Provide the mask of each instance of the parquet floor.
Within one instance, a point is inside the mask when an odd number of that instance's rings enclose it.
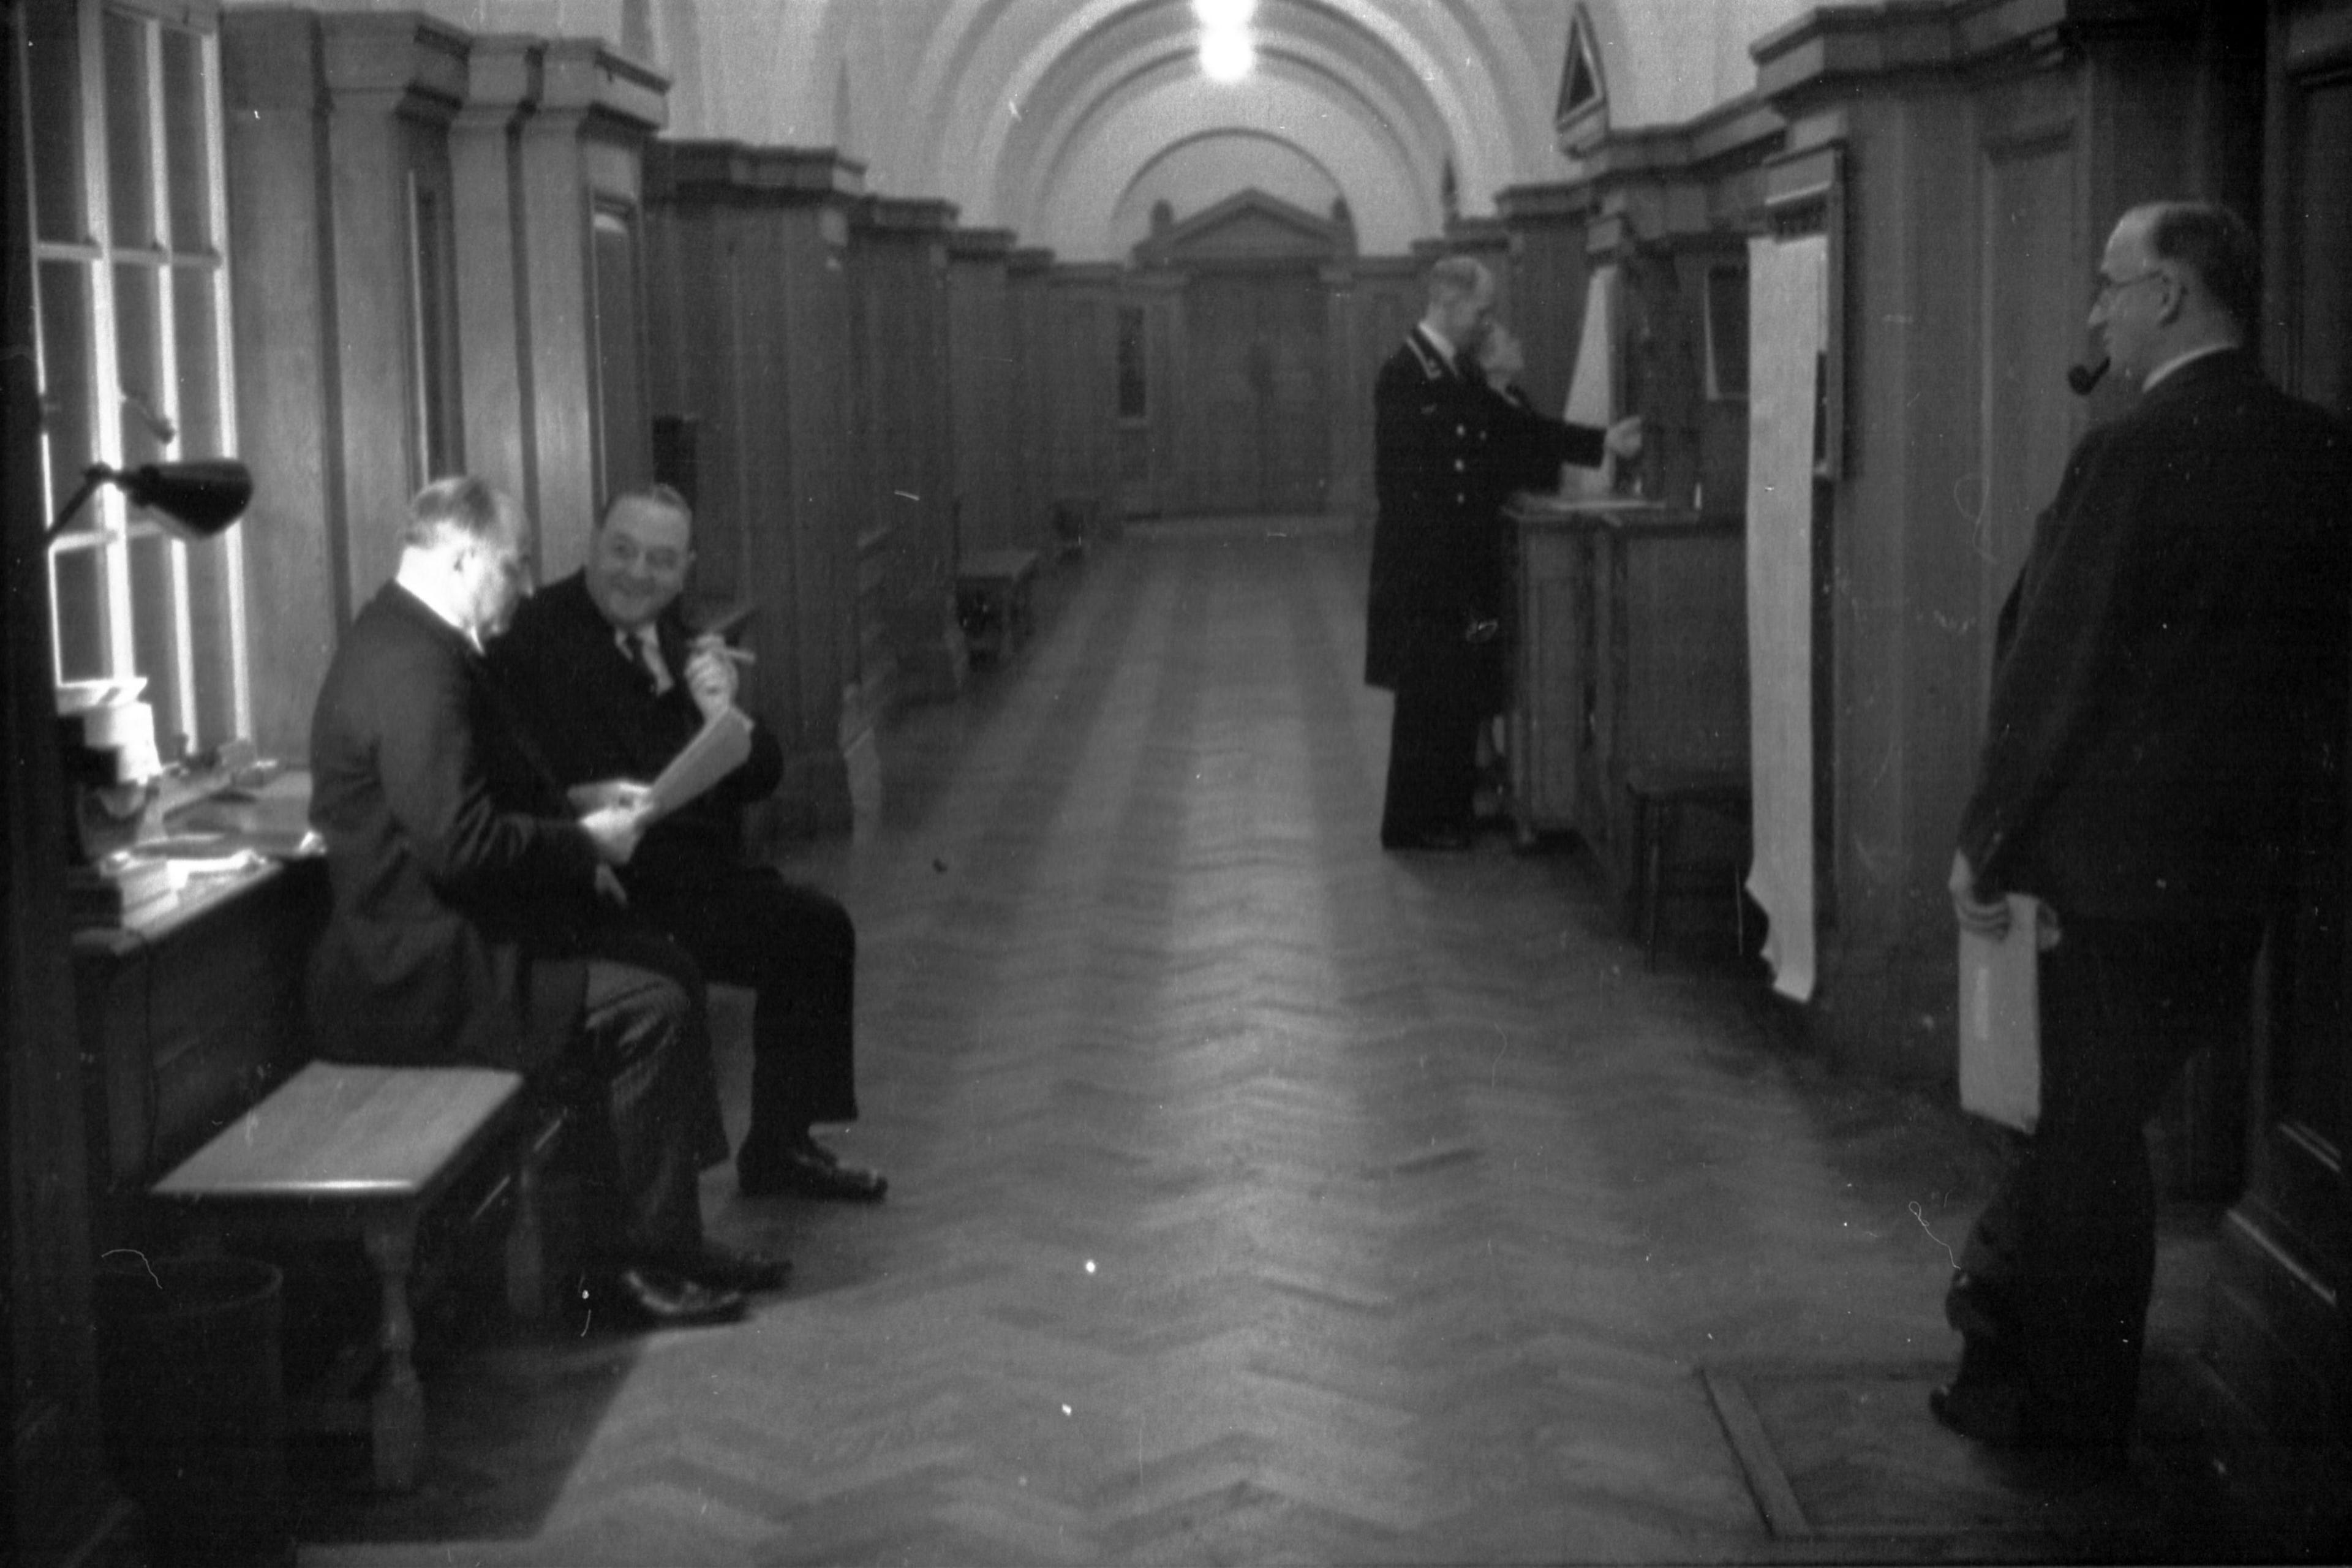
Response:
[[[432,1459],[413,1498],[310,1500],[302,1561],[314,1563],[949,1563],[1811,1561],[2166,1555],[2162,1474],[2086,1492],[2025,1484],[1933,1425],[1923,1394],[1951,1352],[1938,1292],[1990,1168],[1985,1146],[1927,1100],[1832,1079],[1770,1036],[1751,973],[1691,938],[1651,972],[1576,853],[1514,854],[1499,836],[1462,858],[1386,856],[1374,843],[1388,700],[1359,684],[1363,555],[1357,540],[1170,526],[1114,542],[1045,586],[1039,637],[957,702],[913,711],[885,735],[886,807],[869,832],[801,853],[793,869],[843,895],[861,921],[862,1120],[835,1146],[891,1173],[888,1203],[867,1209],[740,1200],[715,1172],[705,1198],[720,1233],[789,1251],[797,1278],[740,1326],[626,1339],[590,1325],[480,1330],[429,1372]],[[742,998],[725,997],[726,1079],[740,1101]],[[2168,1246],[2168,1300],[2194,1304],[2195,1250]]]

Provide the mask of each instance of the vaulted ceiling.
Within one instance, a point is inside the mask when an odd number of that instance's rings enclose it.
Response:
[[[1620,123],[1689,116],[1748,86],[1748,41],[1804,7],[1790,0],[1255,0],[1249,21],[1256,68],[1240,81],[1217,82],[1202,72],[1196,0],[471,0],[506,16],[552,3],[567,11],[617,7],[618,29],[645,36],[673,79],[673,131],[774,144],[838,146],[866,163],[873,189],[956,202],[965,224],[1005,226],[1070,258],[1120,258],[1147,233],[1151,205],[1165,199],[1181,217],[1250,184],[1312,212],[1345,200],[1364,250],[1394,254],[1443,229],[1449,187],[1465,213],[1490,211],[1496,191],[1570,173],[1555,146],[1551,117],[1573,15],[1584,12]]]

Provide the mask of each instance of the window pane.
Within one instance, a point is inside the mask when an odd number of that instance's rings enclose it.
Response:
[[[69,5],[12,6],[25,26],[24,70],[26,88],[23,101],[29,115],[37,234],[43,240],[82,241],[90,237],[82,182],[81,100],[76,8]]]
[[[53,591],[58,645],[58,676],[61,680],[94,679],[110,676],[107,650],[109,640],[102,551],[97,548],[63,549],[54,552]]]
[[[105,115],[110,186],[109,208],[112,245],[146,247],[157,243],[149,161],[152,144],[148,99],[150,36],[147,23],[109,12],[104,16]]]
[[[449,241],[440,194],[421,184],[412,184],[412,234],[419,433],[425,479],[460,470],[448,342],[450,315],[446,269]]]
[[[159,269],[151,266],[129,263],[113,268],[114,280],[121,467],[132,468],[160,459],[171,435],[162,354]]]
[[[165,762],[174,761],[185,752],[190,724],[184,685],[179,678],[176,637],[178,593],[173,572],[173,545],[166,537],[152,533],[130,542],[135,672],[149,677],[146,697],[154,709],[159,749]]]
[[[594,338],[600,373],[602,447],[605,464],[600,500],[642,485],[649,468],[649,426],[645,419],[638,340],[639,322],[634,226],[628,215],[600,209],[592,220],[595,296]]]
[[[39,282],[42,331],[43,424],[50,467],[52,517],[77,488],[94,454],[94,419],[90,329],[89,268],[79,262],[50,262],[39,267]],[[95,514],[88,509],[76,520],[79,527],[89,527]]]
[[[179,454],[186,458],[222,455],[226,449],[226,436],[220,404],[218,368],[219,346],[215,286],[218,274],[212,265],[177,265],[171,269],[178,378],[176,418],[181,440]]]
[[[204,40],[200,36],[167,27],[162,32],[170,244],[180,254],[212,252],[215,248],[211,207],[211,144],[206,112],[206,79]]]
[[[225,539],[184,551],[192,649],[194,711],[189,730],[196,747],[210,746],[236,734],[234,631],[229,597],[231,569],[236,556]]]

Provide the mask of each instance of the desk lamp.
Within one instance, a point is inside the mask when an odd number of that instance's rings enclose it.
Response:
[[[66,502],[45,535],[45,542],[57,539],[100,483],[111,483],[122,489],[131,505],[153,514],[173,536],[191,542],[215,537],[243,515],[254,490],[250,474],[244,463],[226,458],[142,465],[137,469],[122,470],[95,463],[85,471],[81,485]]]

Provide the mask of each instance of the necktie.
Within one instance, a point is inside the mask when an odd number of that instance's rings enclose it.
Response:
[[[646,626],[639,634],[622,629],[616,630],[616,637],[623,652],[646,676],[655,694],[658,695],[667,690],[672,682],[651,626]]]

